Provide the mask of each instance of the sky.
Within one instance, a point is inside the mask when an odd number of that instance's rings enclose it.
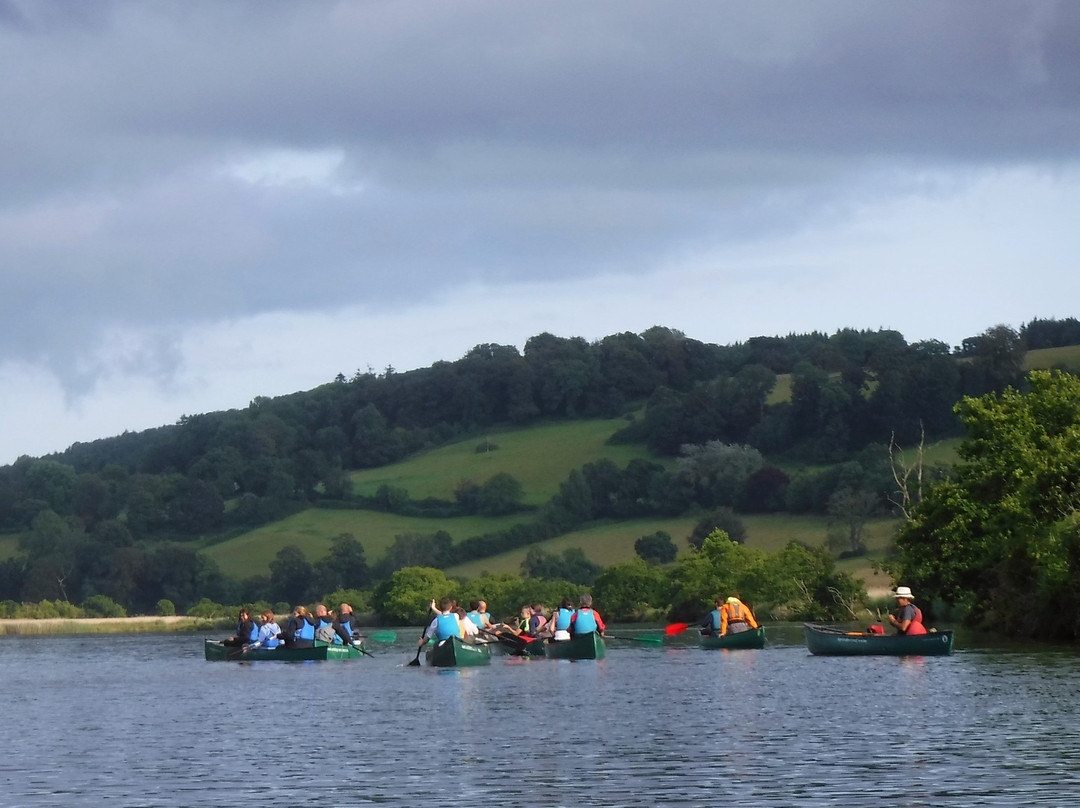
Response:
[[[541,332],[589,339],[661,325],[722,346],[762,335],[882,328],[954,345],[995,325],[1080,315],[1080,48],[1080,3],[1043,0],[753,2],[640,0],[455,1],[129,0],[0,0],[0,464],[131,431],[174,423],[183,415],[245,407],[254,398],[311,389],[343,373],[410,369],[458,359],[482,342],[517,346]]]

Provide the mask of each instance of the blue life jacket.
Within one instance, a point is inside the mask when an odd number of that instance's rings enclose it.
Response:
[[[460,637],[459,624],[456,615],[452,614],[446,615],[441,614],[437,617],[436,624],[436,634],[439,641],[445,640],[451,637]]]
[[[719,632],[721,625],[721,613],[719,609],[714,609],[709,614],[711,621],[711,627],[714,632]]]
[[[575,634],[583,634],[591,632],[596,632],[598,628],[592,609],[580,609],[576,611],[577,616],[574,621],[573,626],[573,630]]]
[[[253,626],[246,641],[252,643],[256,642],[258,638],[258,625],[251,621]],[[238,622],[236,629],[236,634],[240,636],[243,626],[243,622]]]
[[[263,646],[269,649],[273,649],[277,648],[281,641],[280,642],[279,638],[275,635],[280,632],[280,628],[275,625],[277,624],[270,624],[274,625],[277,630],[274,634],[268,637]]]
[[[304,618],[299,618],[300,622],[300,628],[294,635],[294,639],[310,640],[314,640],[315,632],[315,628],[310,621]]]
[[[555,621],[555,630],[569,630],[571,623],[571,618],[573,614],[573,610],[570,609],[560,608],[557,613]]]
[[[340,615],[338,621],[340,626],[344,629],[346,633],[349,636],[350,642],[353,635],[352,617],[341,618]]]
[[[481,614],[476,611],[471,611],[466,614],[467,618],[478,627],[483,626]]]
[[[315,618],[318,622],[316,630],[326,627],[333,629],[333,621],[328,617],[319,616]],[[332,642],[334,644],[341,645],[342,643],[340,636],[335,632]]]

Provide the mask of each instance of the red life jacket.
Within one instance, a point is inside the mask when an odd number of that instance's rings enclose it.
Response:
[[[909,636],[918,635],[923,635],[927,633],[922,621],[922,613],[920,609],[912,603],[914,611],[914,616],[910,622],[907,629],[904,633]]]

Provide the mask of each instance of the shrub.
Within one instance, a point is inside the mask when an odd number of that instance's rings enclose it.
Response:
[[[109,597],[101,594],[91,596],[85,599],[82,604],[82,609],[87,617],[106,618],[111,618],[126,617],[126,612],[122,606]]]
[[[160,599],[156,605],[156,614],[160,616],[174,616],[176,613],[176,608],[173,602],[168,599]]]

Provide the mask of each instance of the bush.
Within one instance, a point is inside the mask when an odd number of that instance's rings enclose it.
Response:
[[[168,599],[160,599],[156,605],[156,614],[159,616],[174,616],[176,613],[176,609],[174,603]]]
[[[203,598],[187,610],[187,615],[190,616],[205,619],[213,619],[227,616],[228,613],[225,607],[206,598]]]
[[[101,618],[113,618],[126,617],[126,612],[122,606],[109,597],[101,594],[91,596],[85,599],[81,605],[86,617]]]

